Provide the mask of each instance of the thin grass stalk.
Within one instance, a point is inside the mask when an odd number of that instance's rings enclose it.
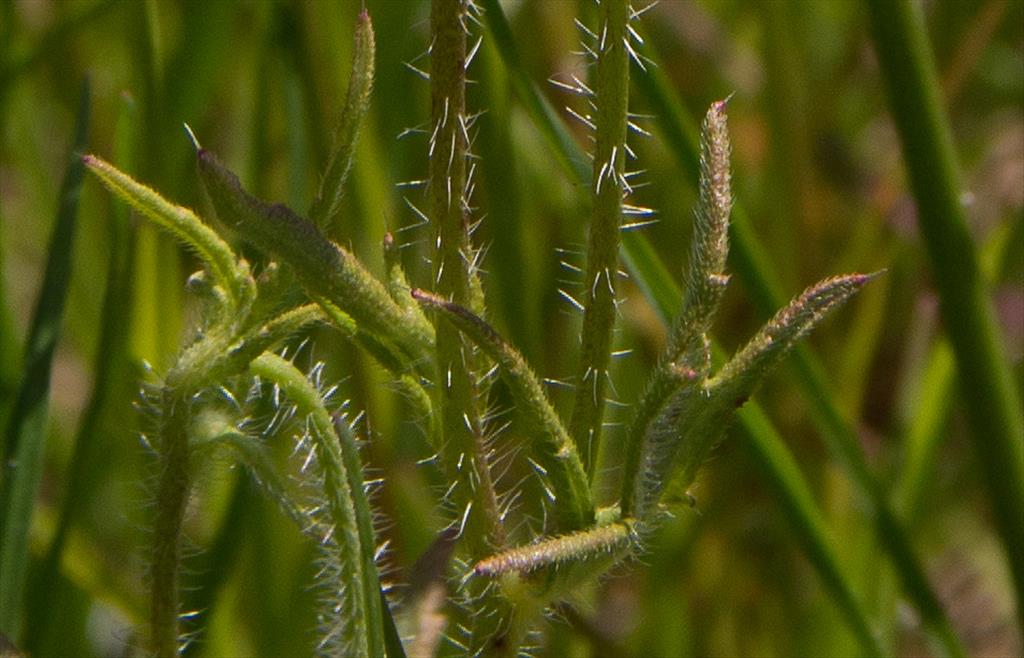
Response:
[[[85,31],[89,25],[120,5],[119,0],[103,0],[87,5],[75,5],[71,12],[61,14],[58,20],[41,35],[33,39],[30,49],[26,52],[21,52],[15,57],[7,58],[8,49],[4,46],[0,59],[2,66],[0,70],[0,105],[4,100],[4,96],[13,82],[50,57],[54,56],[73,34]],[[6,40],[9,30],[6,28],[13,28],[16,22],[13,15],[2,17],[7,20],[3,32],[0,36],[4,38],[6,47],[11,42]]]
[[[947,402],[956,392],[956,367],[954,354],[948,340],[940,335],[932,345],[918,380],[920,384],[904,412],[908,425],[900,443],[905,446],[902,472],[899,479],[898,496],[902,513],[910,526],[917,522],[925,508],[928,485],[935,476],[934,471],[939,450],[947,436],[946,428],[953,410]],[[994,230],[981,249],[982,270],[986,280],[991,283],[1006,265],[1013,228],[1008,224],[1004,224]]]
[[[856,594],[848,573],[842,566],[823,514],[815,502],[813,493],[794,458],[762,409],[754,403],[748,403],[738,413],[742,430],[740,437],[749,452],[753,454],[770,486],[782,503],[780,507],[792,526],[797,529],[796,540],[801,544],[808,559],[816,568],[835,604],[843,614],[844,620],[859,642],[865,655],[882,656],[890,654],[881,643],[877,627]]]
[[[941,103],[939,82],[919,6],[913,3],[870,0],[868,4],[874,42],[889,91],[890,106],[899,132],[911,186],[917,202],[919,224],[935,278],[944,325],[955,353],[963,398],[973,432],[977,456],[983,468],[999,532],[1006,551],[1016,593],[1018,623],[1024,626],[1024,500],[1024,414],[988,289],[980,272],[978,258],[959,197],[963,188],[949,124]]]
[[[609,375],[608,370],[616,312],[616,287],[623,199],[629,89],[629,57],[626,46],[630,8],[627,0],[602,0],[598,30],[594,120],[596,141],[591,182],[592,209],[583,297],[584,315],[581,336],[580,362],[577,370],[575,399],[569,430],[588,473],[592,474],[601,436]]]

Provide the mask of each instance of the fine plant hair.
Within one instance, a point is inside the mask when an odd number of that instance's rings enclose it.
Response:
[[[342,196],[372,92],[375,48],[372,24],[365,9],[357,19],[349,90],[339,115],[333,148],[308,212],[255,198],[236,176],[193,136],[198,178],[219,221],[217,225],[166,198],[95,155],[84,156],[85,167],[108,189],[193,251],[204,266],[190,281],[204,299],[199,327],[148,396],[156,421],[152,445],[158,465],[152,526],[150,615],[144,645],[157,656],[177,656],[190,636],[180,598],[184,523],[199,461],[213,450],[240,464],[322,552],[317,584],[323,593],[315,646],[322,655],[402,656],[410,647],[428,647],[442,655],[515,655],[528,652],[551,606],[650,547],[652,533],[670,514],[761,379],[825,316],[856,293],[871,277],[857,274],[828,278],[795,297],[721,367],[712,368],[710,330],[729,277],[726,264],[732,195],[726,101],[712,103],[702,125],[700,195],[693,221],[694,235],[683,274],[686,294],[626,430],[617,501],[598,508],[597,456],[604,424],[617,311],[620,233],[641,226],[652,211],[630,202],[636,182],[630,136],[646,134],[629,111],[630,73],[651,66],[639,53],[638,12],[624,0],[600,0],[597,25],[582,29],[594,79],[570,85],[588,109],[571,111],[592,132],[594,148],[583,286],[572,301],[583,313],[573,408],[568,419],[559,414],[528,361],[488,320],[481,249],[471,235],[480,215],[472,203],[475,163],[471,150],[480,109],[466,107],[467,73],[480,46],[481,10],[470,0],[433,0],[430,17],[428,160],[422,215],[428,220],[432,246],[430,280],[410,284],[393,234],[382,235],[386,277],[376,277],[336,239]],[[364,482],[359,433],[321,381],[322,363],[303,370],[280,347],[314,325],[328,325],[374,359],[405,395],[438,458],[432,461],[448,485],[437,502],[445,511],[454,552],[446,567],[447,600],[439,603],[446,622],[442,637],[426,626],[400,640],[393,617],[411,614],[382,591],[371,500]],[[495,377],[502,378],[524,439],[513,454],[496,450],[490,389]],[[531,496],[500,478],[503,460],[521,460],[537,478],[541,495]],[[295,441],[300,468],[286,472],[268,456],[268,446],[283,437]],[[233,245],[239,239],[263,254],[270,263],[257,273]],[[253,413],[251,400],[272,400],[270,418]],[[526,537],[524,519],[544,519],[543,527]]]

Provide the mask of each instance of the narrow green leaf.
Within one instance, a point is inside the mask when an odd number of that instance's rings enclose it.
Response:
[[[335,131],[333,152],[321,182],[318,195],[310,211],[310,219],[325,231],[329,231],[339,210],[345,182],[352,165],[357,140],[364,116],[369,106],[374,74],[375,44],[373,27],[368,13],[364,7],[357,20],[354,38],[353,58],[346,100]]]
[[[594,512],[587,479],[582,463],[574,445],[550,403],[540,383],[521,355],[489,325],[466,308],[422,290],[412,290],[412,296],[426,307],[437,311],[470,339],[498,364],[508,383],[518,411],[526,422],[528,435],[531,439],[527,447],[539,476],[550,483],[554,497],[554,514],[558,521],[558,528],[567,531],[583,528],[592,522]]]
[[[746,402],[758,382],[772,367],[782,359],[797,342],[805,336],[824,318],[827,313],[852,297],[873,275],[854,274],[829,278],[810,287],[779,312],[720,370],[708,384],[710,395],[731,396],[736,408]]]
[[[644,438],[646,460],[641,463],[643,477],[639,478],[638,493],[638,514],[645,515],[652,511],[651,492],[666,487],[674,491],[684,491],[694,480],[698,470],[721,439],[736,410],[746,403],[758,383],[789,351],[802,338],[832,310],[854,295],[871,277],[864,275],[852,275],[829,279],[811,287],[783,309],[731,360],[701,386],[684,386],[667,401],[657,418],[651,422]],[[671,480],[660,479],[665,469],[661,460],[667,457],[672,461]],[[678,430],[678,437],[670,434],[674,424]]]
[[[79,197],[85,169],[80,154],[86,149],[90,108],[90,87],[87,79],[83,84],[70,157],[61,187],[56,223],[51,237],[44,278],[24,350],[24,375],[0,447],[2,458],[0,470],[0,633],[17,643],[20,637],[28,564],[28,537],[36,497],[42,476],[48,423],[49,392],[52,361],[61,326],[71,271],[71,261]]]
[[[481,560],[475,564],[472,570],[473,575],[493,578],[509,573],[527,574],[542,568],[582,562],[599,557],[620,554],[639,544],[633,520],[627,519],[606,525],[539,540],[533,543],[506,550]]]

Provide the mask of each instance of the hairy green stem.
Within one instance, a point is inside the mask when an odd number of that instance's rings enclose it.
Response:
[[[466,21],[467,4],[466,0],[433,0],[431,12],[431,120],[433,126],[429,167],[429,182],[431,217],[435,227],[436,249],[434,256],[435,291],[440,296],[467,307],[472,303],[471,266],[474,256],[469,234],[468,201],[465,197],[468,139],[465,109]],[[449,473],[459,480],[454,492],[457,509],[464,515],[462,529],[472,554],[479,556],[504,543],[497,501],[485,450],[476,381],[476,357],[471,346],[455,327],[439,319],[436,328],[436,355],[444,447],[442,457]]]
[[[592,473],[601,434],[613,330],[616,312],[615,283],[618,270],[618,255],[624,186],[623,172],[626,154],[629,72],[629,58],[626,47],[627,29],[630,13],[628,0],[604,0],[601,4],[595,88],[595,112],[596,146],[593,159],[593,173],[591,194],[592,212],[583,299],[584,315],[581,339],[581,359],[576,383],[577,387],[570,427],[570,433],[582,457],[588,473]]]
[[[344,588],[351,588],[351,592],[331,592],[331,596],[346,597],[345,617],[336,621],[344,624],[343,637],[345,649],[356,655],[383,656],[383,620],[377,572],[373,559],[375,544],[369,505],[363,486],[361,466],[353,438],[345,426],[336,425],[323,404],[318,391],[292,363],[274,354],[265,353],[254,360],[250,366],[253,373],[277,384],[308,418],[318,461],[323,474],[323,484],[332,524],[332,541],[337,550],[337,560]]]
[[[150,635],[151,649],[161,658],[178,656],[181,637],[179,626],[179,575],[181,559],[182,527],[190,489],[190,473],[188,435],[190,412],[187,398],[180,390],[165,386],[162,392],[161,429],[158,448],[160,472],[156,496],[156,509],[153,530],[153,553],[151,569],[151,602]]]
[[[48,428],[51,372],[69,290],[80,194],[85,170],[77,155],[87,145],[90,110],[90,86],[87,78],[82,85],[73,144],[61,185],[55,223],[50,239],[42,284],[26,339],[22,380],[15,396],[6,427],[0,428],[0,634],[20,642],[29,559],[29,539],[36,498],[43,478]]]

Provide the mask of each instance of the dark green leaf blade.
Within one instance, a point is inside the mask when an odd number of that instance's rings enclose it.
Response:
[[[73,143],[60,193],[57,219],[51,239],[44,279],[26,344],[24,375],[4,437],[0,495],[0,626],[0,632],[17,643],[20,634],[28,556],[28,534],[36,495],[42,476],[48,417],[50,377],[53,355],[60,332],[71,272],[71,260],[78,204],[85,168],[80,155],[86,148],[89,120],[90,88],[87,79],[83,84]]]

